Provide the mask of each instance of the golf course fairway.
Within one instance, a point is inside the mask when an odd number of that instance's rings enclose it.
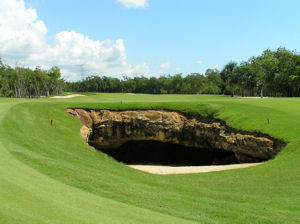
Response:
[[[98,93],[83,97],[65,98],[19,99],[0,98],[0,224],[26,223],[30,224],[41,223],[57,224],[78,223],[201,223],[300,223],[300,98],[264,98],[260,99],[234,98],[223,96],[195,95],[172,95],[118,94]],[[80,121],[66,113],[66,108],[117,109],[166,109],[199,114],[203,116],[211,116],[226,121],[227,125],[237,129],[262,132],[287,143],[286,147],[273,159],[259,165],[248,168],[205,173],[164,175],[152,174],[133,169],[92,148],[80,138]],[[49,123],[53,119],[53,126]]]

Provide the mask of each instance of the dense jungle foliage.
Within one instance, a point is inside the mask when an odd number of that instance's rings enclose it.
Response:
[[[8,97],[21,98],[34,98],[44,96],[48,96],[54,94],[62,94],[65,83],[61,77],[61,73],[59,67],[53,67],[49,70],[42,70],[41,68],[37,67],[33,70],[29,68],[19,67],[13,68],[5,64],[4,65],[0,57],[0,96]]]
[[[43,70],[38,67],[34,70],[20,67],[13,68],[0,62],[0,96],[13,97],[30,97],[48,96],[52,94],[60,94],[64,91],[71,92],[104,92],[108,93],[119,92],[124,92],[156,94],[218,94],[248,96],[258,96],[293,97],[300,96],[300,54],[283,48],[278,48],[276,51],[266,50],[260,56],[252,57],[248,60],[240,63],[230,62],[224,66],[223,70],[213,69],[207,69],[205,74],[193,73],[183,76],[182,74],[168,75],[157,77],[147,77],[141,76],[132,78],[125,76],[121,79],[112,77],[95,75],[76,82],[66,82],[61,78],[61,74],[58,67],[54,67],[47,71]]]
[[[246,96],[284,96],[291,97],[300,96],[300,54],[292,52],[284,48],[279,48],[275,51],[267,50],[257,57],[252,57],[248,60],[240,63],[230,62],[220,71],[216,69],[207,69],[205,74],[195,73],[190,74],[184,77],[180,74],[149,78],[143,77],[137,77],[131,78],[125,77],[121,80],[116,78],[107,77],[91,76],[83,80],[76,82],[66,82],[66,91],[87,92],[130,92],[139,93],[162,94],[226,94]]]

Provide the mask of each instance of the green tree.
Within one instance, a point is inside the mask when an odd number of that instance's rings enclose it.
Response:
[[[235,62],[229,62],[229,63],[225,65],[225,66],[221,72],[222,73],[220,73],[223,85],[222,84],[222,89],[223,93],[226,93],[226,89],[227,91],[228,89],[231,91],[231,95],[233,96],[235,95],[234,92],[235,89],[234,88],[235,84],[237,84],[238,78],[237,74],[235,70],[237,66],[237,63]]]
[[[279,63],[278,59],[274,57],[274,53],[269,50],[267,50],[263,52],[262,56],[260,56],[256,58],[254,58],[252,62],[254,66],[254,69],[257,75],[256,74],[257,83],[260,89],[260,95],[262,98],[265,94],[264,91],[267,86],[271,87],[273,81],[275,77],[275,75],[278,69],[278,65]]]
[[[136,85],[136,84],[134,80],[126,80],[122,82],[121,81],[121,86],[122,92],[127,93],[131,93],[135,91]]]

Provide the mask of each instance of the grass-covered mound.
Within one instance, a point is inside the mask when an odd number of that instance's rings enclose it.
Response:
[[[50,99],[28,100],[0,99],[0,223],[205,223],[299,223],[300,199],[300,98],[241,99],[218,96],[184,95],[142,95],[120,94],[99,94],[71,99]],[[80,122],[64,112],[67,107],[121,109],[170,109],[193,113],[199,113],[204,116],[213,114],[217,118],[225,120],[229,126],[239,129],[263,132],[289,143],[275,159],[259,166],[243,169],[201,174],[175,175],[160,176],[137,171],[117,162],[100,152],[92,150],[79,136]],[[54,122],[53,126],[49,125],[52,118]],[[266,118],[271,121],[267,124]]]

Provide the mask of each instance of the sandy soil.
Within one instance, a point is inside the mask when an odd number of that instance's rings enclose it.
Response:
[[[197,173],[201,173],[217,171],[228,170],[232,169],[245,168],[258,165],[262,163],[247,163],[245,164],[241,164],[221,165],[201,166],[168,166],[148,165],[129,165],[129,167],[143,171],[155,174],[159,174],[163,175],[168,174],[178,174]]]
[[[86,95],[75,94],[71,94],[73,95],[61,96],[54,96],[49,98],[72,98],[77,97],[84,96]]]
[[[261,97],[257,96],[257,97],[252,96],[246,97],[236,96],[237,98],[241,98],[254,99],[259,99],[270,98],[272,97]]]

